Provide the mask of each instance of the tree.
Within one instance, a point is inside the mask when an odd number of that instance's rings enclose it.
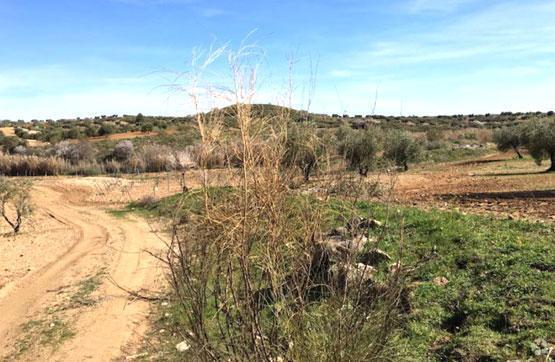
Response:
[[[517,155],[521,160],[523,157],[519,150],[522,145],[522,129],[517,126],[513,127],[505,127],[498,129],[493,132],[493,140],[497,147],[500,151],[505,152],[512,149]]]
[[[135,118],[135,122],[136,124],[140,124],[144,122],[144,115],[142,113],[138,113],[136,117]]]
[[[522,141],[536,162],[541,165],[541,161],[545,159],[550,159],[551,163],[550,168],[546,171],[551,172],[555,172],[555,120],[551,119],[539,119],[532,121],[524,127],[522,134]]]
[[[397,131],[392,131],[387,135],[384,150],[384,157],[395,162],[396,166],[402,166],[406,172],[407,171],[409,162],[414,162],[419,160],[421,153],[421,148],[419,144],[411,138],[410,138],[406,132],[395,130]]]
[[[308,181],[312,172],[318,165],[318,160],[323,152],[323,146],[317,136],[314,128],[310,125],[302,124],[298,125],[294,124],[289,129],[285,146],[286,148],[283,164],[287,166],[296,166],[300,168],[303,174],[304,180]]]
[[[0,177],[0,212],[5,221],[9,224],[15,233],[18,233],[24,219],[31,214],[32,210],[30,202],[30,197],[31,183],[27,180],[21,180],[11,179],[9,180],[5,177]]]
[[[376,160],[376,156],[379,149],[379,144],[377,134],[377,130],[373,129],[361,131],[350,131],[339,145],[339,153],[348,161],[350,169],[357,169],[361,176],[367,176],[369,170],[373,168]]]

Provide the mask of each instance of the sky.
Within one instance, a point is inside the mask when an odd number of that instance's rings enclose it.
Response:
[[[195,113],[189,95],[191,74],[196,74],[192,59],[201,59],[212,49],[227,48],[202,74],[203,83],[216,87],[229,85],[230,74],[227,54],[247,43],[254,54],[245,62],[258,65],[256,102],[289,105],[319,113],[409,115],[465,114],[555,110],[555,0],[279,0],[0,0],[0,119],[56,119],[112,114],[184,115]],[[220,105],[221,101],[204,102],[201,107]],[[287,90],[292,89],[290,103]]]

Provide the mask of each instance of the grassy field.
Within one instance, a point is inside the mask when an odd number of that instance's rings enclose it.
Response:
[[[555,337],[555,248],[555,231],[553,225],[509,220],[496,220],[491,218],[437,210],[423,211],[415,208],[393,207],[378,203],[358,202],[356,206],[358,214],[384,221],[384,227],[370,232],[378,241],[378,247],[401,259],[404,265],[418,265],[420,260],[426,259],[411,276],[408,285],[410,292],[410,311],[403,317],[395,347],[402,360],[439,360],[490,361],[534,357],[546,352],[541,345],[550,345]],[[174,196],[148,204],[133,204],[118,213],[136,212],[147,217],[169,216],[179,203],[186,209],[199,211],[199,199],[195,196],[182,200],[181,196]],[[182,321],[178,307],[170,305],[160,308],[155,331],[151,337],[159,338],[155,352],[165,351],[164,358],[169,360],[180,337],[174,340],[157,332],[161,327],[170,331]],[[340,199],[322,205],[329,214],[330,227],[339,223],[347,205]],[[216,193],[223,191],[215,188]]]

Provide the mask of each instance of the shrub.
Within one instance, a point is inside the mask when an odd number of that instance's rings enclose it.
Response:
[[[31,184],[29,180],[9,180],[5,177],[0,177],[0,213],[4,219],[11,227],[15,233],[18,233],[23,222],[32,212],[30,201],[30,194]]]
[[[0,136],[0,145],[2,146],[2,150],[7,153],[13,153],[15,148],[19,146],[26,146],[26,141],[17,137],[10,137]]]
[[[421,148],[419,144],[411,138],[410,138],[406,132],[400,131],[390,131],[386,138],[386,142],[384,148],[384,157],[394,162],[398,166],[402,166],[406,172],[408,169],[408,164],[419,160],[421,155]]]
[[[98,131],[98,135],[100,136],[109,135],[115,133],[115,128],[112,124],[108,123],[103,123],[99,129]]]
[[[172,149],[166,146],[156,145],[144,145],[140,151],[140,155],[144,163],[144,168],[146,172],[159,172],[173,170],[178,168],[177,165],[176,159],[172,151]]]
[[[81,161],[90,161],[94,160],[95,155],[97,151],[92,144],[86,141],[82,141],[78,143],[76,143],[69,141],[63,141],[55,145],[55,152],[56,156],[64,159],[71,162],[72,164],[76,164]]]
[[[27,154],[27,150],[28,151],[26,147],[22,145],[18,145],[13,149],[13,153],[19,155],[23,155]]]
[[[134,147],[132,142],[128,140],[124,140],[116,144],[112,153],[116,160],[121,161],[128,161],[131,157],[133,155]]]
[[[369,280],[364,268],[359,266],[358,276],[346,270],[356,270],[353,256],[346,241],[343,263],[333,259],[323,245],[331,223],[341,217],[348,216],[355,203],[326,210],[319,198],[311,194],[301,195],[288,187],[294,179],[294,170],[300,167],[306,178],[306,167],[318,164],[322,144],[312,128],[305,124],[291,126],[289,114],[276,117],[252,116],[248,98],[253,92],[250,88],[254,76],[243,74],[243,67],[232,64],[237,93],[237,115],[233,130],[240,134],[236,148],[241,160],[236,187],[214,188],[205,176],[199,191],[179,194],[167,208],[172,211],[172,238],[167,255],[174,301],[175,334],[190,348],[179,356],[183,360],[278,361],[395,360],[397,327],[401,314],[399,307],[403,292],[404,279],[400,264],[396,264],[391,275],[384,262],[384,279]],[[199,113],[197,121],[204,151],[213,150],[221,140],[218,130],[224,122]],[[327,180],[323,180],[320,186],[325,190]],[[231,53],[230,60],[239,57]],[[204,161],[201,167],[207,175]]]
[[[151,123],[147,123],[141,126],[141,131],[144,132],[152,132],[153,130],[153,125]]]
[[[436,128],[431,128],[426,131],[426,138],[429,143],[434,143],[442,141],[444,136],[443,133],[440,129]]]

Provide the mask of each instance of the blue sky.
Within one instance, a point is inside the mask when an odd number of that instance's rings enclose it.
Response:
[[[227,44],[235,48],[251,31],[248,40],[265,53],[260,58],[259,92],[254,100],[261,102],[283,103],[280,95],[287,88],[288,59],[296,59],[293,72],[295,108],[308,108],[315,112],[362,114],[371,114],[376,93],[375,113],[399,115],[445,114],[548,110],[555,108],[555,0],[508,1],[504,0],[296,0],[267,1],[179,0],[0,0],[0,119],[58,118],[107,114],[184,115],[193,111],[185,94],[164,87],[172,78],[171,71],[182,72],[189,69],[193,49]],[[216,84],[226,71],[223,62],[218,62],[208,77]]]

